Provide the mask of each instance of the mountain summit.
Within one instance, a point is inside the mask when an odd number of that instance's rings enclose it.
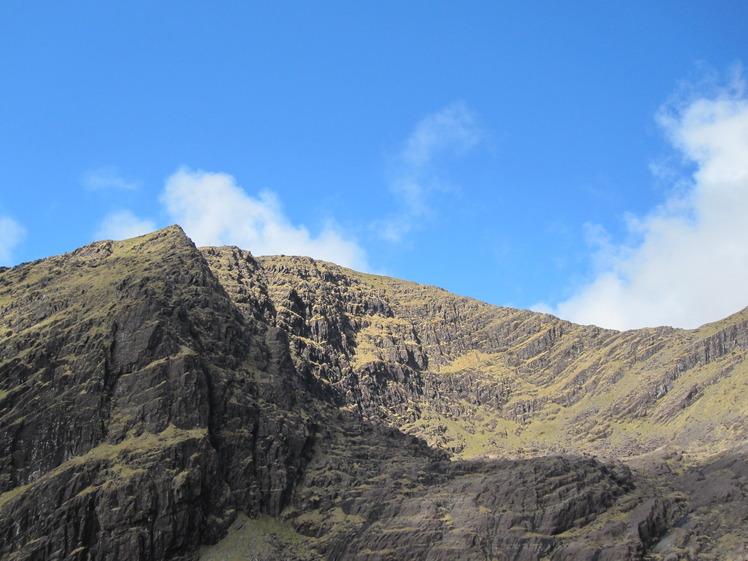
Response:
[[[306,257],[259,257],[237,247],[197,248],[177,225],[132,240],[98,242],[68,253],[0,271],[0,557],[10,560],[232,560],[570,560],[748,559],[748,310],[693,331],[662,328],[620,332],[572,324],[548,315],[498,307],[411,282],[364,274]]]

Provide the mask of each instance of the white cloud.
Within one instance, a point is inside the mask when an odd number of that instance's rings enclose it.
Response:
[[[153,220],[141,219],[136,216],[129,210],[123,210],[108,214],[103,220],[98,230],[95,235],[96,239],[110,239],[119,240],[126,239],[142,235],[150,232],[156,229],[157,225]]]
[[[24,238],[26,231],[17,221],[10,217],[6,216],[0,216],[0,265],[10,265],[12,256],[13,249]]]
[[[439,112],[429,115],[420,121],[409,138],[402,153],[402,160],[413,171],[425,168],[431,164],[434,158],[444,151],[460,153],[465,151],[475,145],[479,140],[481,135],[476,124],[474,116],[463,102],[456,102],[444,108]]]
[[[748,145],[748,99],[745,94],[745,83],[738,76],[730,86],[707,96],[693,97],[685,103],[671,104],[661,110],[658,120],[674,146],[695,170],[684,188],[684,183],[673,176],[674,194],[660,206],[646,216],[628,218],[628,231],[640,243],[613,245],[603,237],[597,255],[600,271],[596,279],[568,300],[559,304],[553,313],[579,323],[593,324],[620,329],[659,325],[670,325],[689,328],[720,319],[748,305]]]
[[[378,230],[381,237],[392,242],[398,242],[421,221],[433,212],[428,198],[436,192],[450,189],[439,176],[436,163],[448,157],[462,155],[479,142],[482,137],[474,116],[463,102],[456,102],[433,114],[429,115],[419,122],[407,140],[403,149],[396,159],[394,176],[389,187],[400,203],[400,210],[385,220],[375,223],[374,227]]]
[[[86,188],[90,190],[104,190],[117,189],[134,190],[138,188],[138,183],[124,179],[118,172],[116,168],[108,167],[103,167],[90,170],[83,175],[83,183]]]
[[[239,186],[231,175],[191,170],[182,168],[168,178],[161,199],[171,219],[180,225],[198,246],[236,245],[249,250],[256,255],[288,254],[309,256],[359,270],[369,270],[365,252],[356,242],[345,238],[331,222],[315,237],[305,226],[292,224],[284,214],[278,198],[270,192],[262,192],[258,198],[250,196]]]

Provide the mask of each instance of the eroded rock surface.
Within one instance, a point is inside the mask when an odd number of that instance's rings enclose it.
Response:
[[[177,226],[132,240],[95,243],[68,254],[0,270],[0,558],[12,560],[194,560],[198,559],[469,560],[741,559],[746,553],[746,435],[748,311],[692,332],[665,328],[618,332],[574,325],[546,315],[492,306],[431,287],[356,272],[303,257],[255,257],[240,248],[196,248]]]

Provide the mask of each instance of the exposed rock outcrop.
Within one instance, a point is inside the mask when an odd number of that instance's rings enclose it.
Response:
[[[68,254],[0,270],[0,558],[12,560],[193,560],[205,558],[329,560],[448,559],[480,560],[739,559],[746,544],[746,406],[748,311],[692,332],[664,328],[619,332],[571,324],[550,316],[497,307],[410,282],[362,274],[305,257],[255,257],[235,247],[197,249],[177,226],[132,240],[95,243]]]
[[[278,514],[286,503],[310,451],[314,424],[306,412],[294,410],[297,381],[282,334],[271,328],[251,325],[227,296],[199,252],[177,227],[147,237],[119,243],[101,242],[73,253],[17,267],[1,274],[2,333],[0,376],[0,462],[2,552],[3,558],[166,559],[192,555],[200,543],[217,540],[232,520],[238,503],[248,512]]]

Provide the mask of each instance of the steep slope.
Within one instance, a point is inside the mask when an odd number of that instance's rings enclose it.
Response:
[[[740,478],[748,416],[746,349],[748,345],[748,310],[694,331],[660,328],[619,332],[572,324],[547,315],[497,307],[415,283],[360,273],[308,258],[283,256],[254,258],[236,248],[205,249],[212,268],[231,295],[260,291],[276,310],[275,325],[287,332],[297,369],[320,381],[330,401],[371,421],[413,434],[459,458],[535,458],[547,454],[580,454],[630,460],[641,494],[613,517],[597,521],[603,535],[627,519],[626,527],[636,527],[638,535],[632,542],[651,546],[667,524],[692,508],[702,510],[700,526],[712,526],[708,545],[688,545],[690,532],[664,542],[674,555],[699,550],[701,558],[720,559],[733,545],[748,542],[745,519],[725,513],[739,511],[748,494]],[[712,475],[714,491],[724,502],[710,500],[708,509],[687,502],[696,489],[677,482],[720,471],[712,468],[722,452],[740,459],[718,477]],[[236,273],[250,260],[254,274]],[[575,543],[584,539],[572,533]]]
[[[359,408],[368,418],[377,418],[464,458],[481,456],[524,457],[541,453],[584,452],[618,458],[648,452],[666,444],[704,453],[715,453],[740,445],[748,436],[748,361],[748,309],[722,321],[691,331],[662,328],[619,332],[572,324],[547,315],[492,306],[432,287],[349,271],[331,264],[298,257],[260,257],[267,280],[269,293],[279,311],[278,324],[290,334],[296,361],[329,386],[346,405]]]
[[[621,333],[573,325],[549,316],[491,306],[431,287],[358,273],[308,258],[253,258],[249,252],[230,247],[197,249],[177,226],[131,240],[95,243],[71,253],[0,271],[0,558],[16,561],[133,559],[145,561],[211,559],[503,560],[708,559],[740,558],[746,537],[745,406],[746,313],[695,331],[660,329]]]
[[[637,528],[635,542],[647,550],[677,518],[679,526],[666,535],[655,555],[705,559],[743,558],[748,541],[745,441],[748,434],[748,364],[748,310],[693,331],[662,328],[618,332],[571,324],[547,315],[496,307],[410,282],[362,274],[306,257],[259,257],[267,293],[278,311],[276,324],[288,332],[297,366],[322,382],[341,408],[357,411],[372,422],[385,424],[425,439],[430,445],[450,451],[456,458],[534,458],[547,454],[570,453],[621,459],[631,464],[640,494],[619,511],[611,509],[592,526],[572,536],[573,543],[581,543],[593,535],[598,542],[620,524]],[[612,558],[627,558],[619,551]]]
[[[303,411],[294,411],[294,376],[283,371],[284,362],[290,364],[280,333],[249,327],[213,276],[199,252],[177,227],[147,237],[123,242],[100,242],[66,255],[23,265],[0,274],[0,450],[0,533],[0,555],[5,559],[164,559],[190,555],[200,543],[217,539],[234,518],[234,504],[241,503],[248,512],[278,514],[303,464],[312,423]],[[237,448],[247,452],[240,457],[233,453]]]

